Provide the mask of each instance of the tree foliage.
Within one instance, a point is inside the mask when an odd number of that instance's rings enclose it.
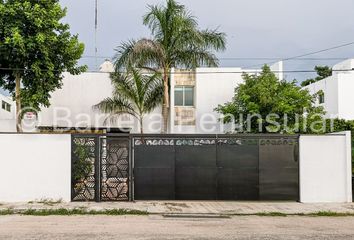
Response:
[[[326,78],[332,75],[332,69],[330,67],[326,66],[315,66],[315,70],[317,73],[317,77],[310,79],[308,79],[302,82],[301,85],[303,87],[307,86],[311,84]]]
[[[244,82],[235,88],[235,95],[231,102],[218,106],[216,111],[226,116],[223,121],[228,122],[235,121],[237,127],[236,131],[241,132],[251,131],[252,132],[276,132],[285,133],[304,132],[310,124],[316,125],[316,122],[322,120],[322,116],[324,112],[322,107],[314,107],[313,104],[315,96],[310,95],[308,91],[304,90],[297,86],[295,81],[290,82],[278,80],[274,73],[272,73],[269,67],[265,65],[260,74],[253,75],[243,74]],[[276,128],[272,121],[276,121],[280,126]],[[244,126],[249,126],[248,130]],[[319,126],[313,126],[318,128]]]
[[[62,86],[62,72],[67,71],[73,74],[78,74],[86,69],[76,65],[84,50],[84,45],[78,41],[78,35],[71,35],[69,31],[69,25],[62,22],[63,17],[66,15],[66,9],[61,8],[58,0],[6,0],[0,2],[0,86],[7,90],[14,95],[16,87],[16,76],[21,79],[20,93],[20,98],[22,107],[32,107],[39,110],[41,106],[49,106],[50,93]]]
[[[148,5],[148,12],[143,18],[143,22],[151,31],[152,35],[151,39],[144,38],[137,40],[132,40],[124,43],[117,48],[117,52],[115,64],[118,72],[123,70],[129,65],[154,71],[158,71],[162,72],[164,83],[164,93],[162,113],[164,120],[164,132],[166,132],[167,128],[169,101],[169,75],[171,68],[195,68],[202,65],[207,66],[218,66],[218,60],[212,51],[220,51],[225,49],[226,41],[225,34],[215,29],[207,29],[203,30],[199,29],[197,19],[182,5],[173,0],[166,0],[166,6],[156,5]]]
[[[114,73],[111,75],[112,83],[114,87],[113,96],[105,99],[93,107],[110,115],[109,118],[112,121],[116,120],[116,117],[122,114],[128,114],[138,119],[140,123],[141,133],[143,133],[143,120],[144,116],[154,110],[158,104],[162,103],[163,87],[159,72],[151,75],[143,74],[137,69],[130,67],[126,73]]]
[[[81,143],[75,144],[75,148],[74,153],[76,158],[72,166],[73,178],[74,184],[82,185],[79,183],[82,183],[85,179],[93,170],[94,165],[91,159],[92,157],[91,155],[88,147]]]

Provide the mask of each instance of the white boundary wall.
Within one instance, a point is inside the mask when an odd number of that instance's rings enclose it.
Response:
[[[60,135],[46,134],[0,134],[0,202],[25,202],[43,199],[51,199],[55,200],[60,199],[67,202],[71,201],[71,135],[67,134]],[[351,139],[350,132],[344,132],[331,135],[300,135],[300,201],[305,203],[320,202],[352,202],[351,169]]]
[[[0,134],[0,201],[5,202],[24,202],[43,199],[52,199],[56,200],[61,199],[67,202],[71,200],[71,136],[68,134],[63,135],[29,134]]]
[[[334,202],[338,203],[343,202],[352,202],[352,174],[351,143],[351,132],[343,132],[330,135],[300,135],[300,201],[304,203],[327,202]]]

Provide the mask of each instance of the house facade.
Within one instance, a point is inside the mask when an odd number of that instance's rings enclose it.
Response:
[[[333,72],[332,76],[326,78],[320,81],[311,84],[303,88],[310,90],[308,91],[312,94],[318,94],[316,105],[319,106],[323,106],[326,113],[326,118],[339,118],[349,120],[354,120],[354,106],[353,108],[354,99],[353,95],[354,89],[354,59],[349,59],[333,66]]]
[[[219,105],[231,101],[234,94],[234,90],[237,85],[243,82],[242,74],[246,72],[253,74],[262,70],[250,70],[239,68],[198,68],[192,71],[176,69],[172,69],[171,74],[170,99],[170,111],[168,133],[203,133],[208,134],[223,133],[230,130],[230,126],[223,124],[220,120],[220,115],[213,110]],[[65,128],[111,128],[130,129],[130,132],[137,133],[140,131],[138,122],[134,117],[127,115],[120,115],[115,122],[107,121],[108,115],[100,113],[99,111],[93,109],[93,106],[106,98],[111,96],[113,88],[112,87],[109,72],[113,72],[113,65],[107,61],[100,66],[100,72],[90,73],[84,73],[76,76],[65,73],[63,81],[63,87],[55,91],[52,95],[50,107],[42,109],[38,116],[38,128],[50,128],[54,127]],[[161,133],[161,108],[157,107],[151,114],[146,115],[144,122],[144,132],[149,133]],[[282,63],[277,63],[270,68],[275,71],[279,78],[282,78]]]
[[[220,121],[221,115],[214,111],[218,105],[231,101],[234,94],[234,90],[237,85],[243,82],[242,73],[256,74],[262,70],[235,68],[198,68],[193,70],[172,69],[171,74],[170,97],[170,112],[168,129],[169,133],[213,134],[229,132],[233,127],[228,124],[224,124]],[[108,116],[93,109],[94,105],[106,98],[111,96],[113,88],[111,84],[110,74],[113,70],[113,64],[106,60],[100,67],[100,72],[88,72],[77,75],[72,75],[64,72],[63,86],[52,94],[50,108],[43,108],[39,114],[35,123],[31,120],[27,120],[24,131],[39,131],[43,129],[64,128],[105,129],[121,129],[134,133],[140,132],[138,121],[134,117],[127,115],[120,115],[115,122],[108,121]],[[354,71],[348,71],[354,68],[354,59],[350,59],[333,66],[333,75],[327,78],[304,87],[312,94],[320,93],[316,104],[324,107],[327,118],[341,118],[349,120],[354,120],[354,110],[351,99],[354,88]],[[16,131],[15,112],[15,103],[8,97],[0,94],[0,132],[12,132]],[[161,133],[161,108],[157,107],[151,114],[146,115],[144,122],[144,132],[149,133]],[[279,62],[270,67],[275,72],[279,79],[283,79],[283,64]]]

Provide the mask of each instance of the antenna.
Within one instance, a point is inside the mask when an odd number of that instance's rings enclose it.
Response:
[[[95,41],[94,39],[95,43],[95,67],[97,71],[97,63],[98,65],[97,60],[98,51],[97,44],[97,39],[98,23],[98,0],[95,0]]]

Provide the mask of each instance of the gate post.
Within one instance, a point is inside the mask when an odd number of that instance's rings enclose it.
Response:
[[[128,181],[129,197],[129,201],[133,201],[135,200],[134,197],[134,139],[130,133],[128,138],[129,144],[129,150],[128,148],[129,154],[128,168],[129,174]]]
[[[99,135],[98,135],[94,137],[96,142],[95,147],[95,162],[94,166],[95,170],[95,202],[101,202],[101,143],[101,139]]]

